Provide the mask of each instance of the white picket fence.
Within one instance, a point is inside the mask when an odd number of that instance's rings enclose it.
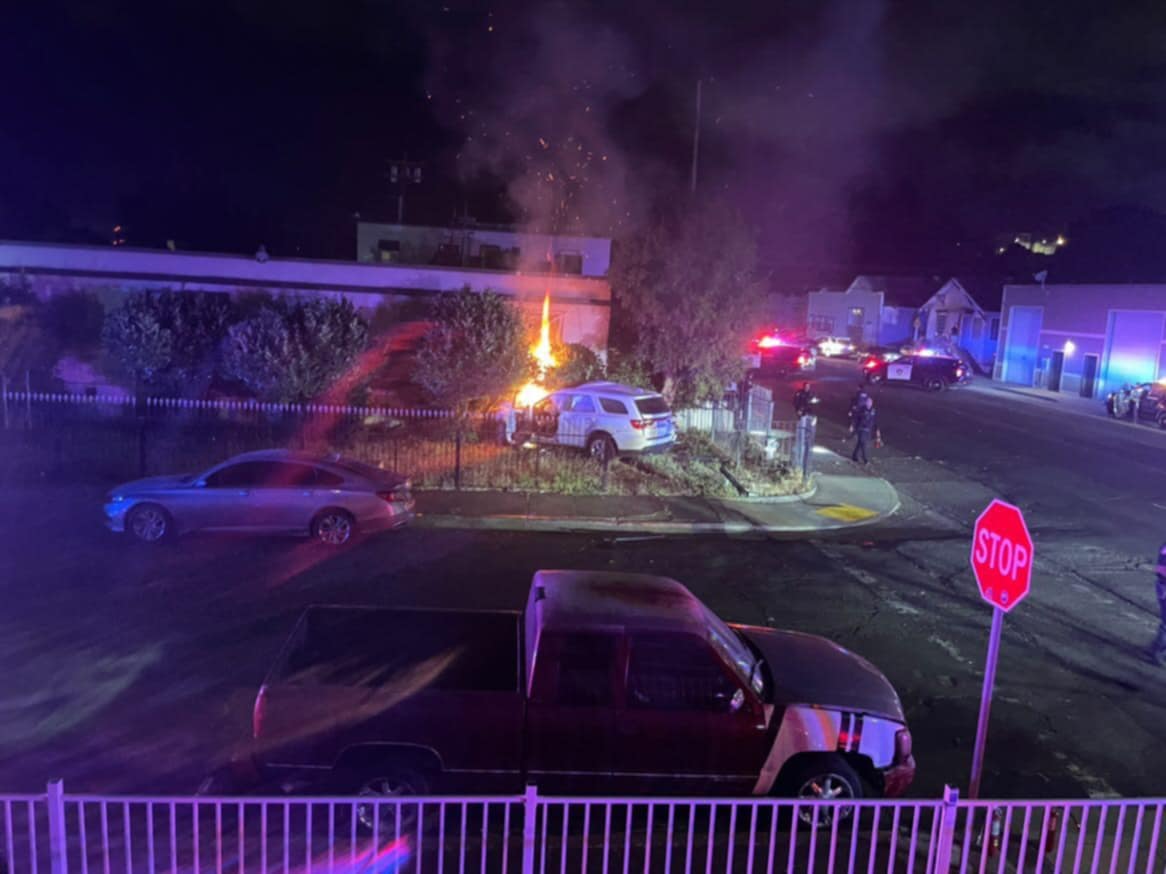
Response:
[[[917,874],[1033,872],[1160,874],[1166,869],[1166,853],[1161,846],[1164,799],[960,802],[952,789],[940,800],[867,800],[852,802],[693,798],[676,799],[544,797],[531,788],[524,795],[500,797],[431,797],[410,799],[102,796],[66,794],[56,781],[41,795],[0,795],[0,861],[6,874],[76,874],[222,872],[453,872],[565,874],[569,872],[813,872],[858,874]]]

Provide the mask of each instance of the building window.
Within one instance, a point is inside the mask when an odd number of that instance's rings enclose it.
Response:
[[[566,274],[582,274],[583,255],[579,253],[565,253],[558,253],[557,260],[558,272]]]
[[[832,334],[834,330],[835,321],[833,317],[821,315],[810,315],[810,326],[813,331]]]
[[[503,255],[503,251],[500,246],[488,244],[481,244],[479,251],[481,262],[481,266],[486,269],[500,270],[505,268]]]
[[[993,341],[997,341],[999,336],[1000,321],[999,317],[993,317],[990,322],[990,339]]]
[[[400,241],[396,240],[386,240],[382,239],[377,242],[377,260],[382,263],[391,262],[398,262],[400,259]]]

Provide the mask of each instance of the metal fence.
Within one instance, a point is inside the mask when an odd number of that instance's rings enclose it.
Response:
[[[459,418],[447,410],[304,404],[268,404],[249,401],[214,401],[11,391],[1,394],[0,482],[19,478],[106,481],[205,469],[227,457],[250,450],[275,447],[343,453],[408,474],[419,489],[468,488],[607,492],[608,470],[584,454],[588,433],[573,433],[566,423],[553,430],[561,447],[551,448],[538,441],[510,440],[504,419],[485,412]],[[769,448],[769,457],[780,463],[788,462],[791,446],[777,438]],[[673,419],[682,426],[691,418],[682,410]]]
[[[7,874],[44,871],[48,874],[132,872],[346,872],[482,872],[556,874],[571,872],[774,872],[972,874],[1015,872],[1161,874],[1166,863],[1162,842],[1163,799],[962,802],[950,788],[940,800],[801,801],[769,799],[544,798],[531,787],[525,795],[500,797],[355,798],[159,797],[69,795],[54,781],[44,795],[0,796],[0,860]]]

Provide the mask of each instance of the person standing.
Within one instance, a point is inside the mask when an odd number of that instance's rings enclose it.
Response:
[[[1155,664],[1160,666],[1166,663],[1166,542],[1160,548],[1157,561],[1155,586],[1160,615],[1160,620],[1157,634],[1148,651],[1149,659]]]
[[[867,396],[864,401],[857,405],[855,414],[852,421],[851,431],[856,437],[856,442],[852,455],[852,461],[866,465],[869,461],[867,448],[872,440],[878,440],[878,430],[873,400]]]
[[[813,415],[813,407],[818,404],[819,400],[814,394],[811,382],[804,382],[799,390],[794,394],[793,401],[795,412],[798,417],[809,415]]]

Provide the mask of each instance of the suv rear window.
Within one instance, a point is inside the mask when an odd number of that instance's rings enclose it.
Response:
[[[606,398],[600,398],[599,400],[603,410],[608,413],[626,415],[628,411],[626,405],[617,400]]]
[[[670,409],[664,397],[660,395],[651,395],[635,399],[635,404],[641,415],[661,415],[670,413]]]

